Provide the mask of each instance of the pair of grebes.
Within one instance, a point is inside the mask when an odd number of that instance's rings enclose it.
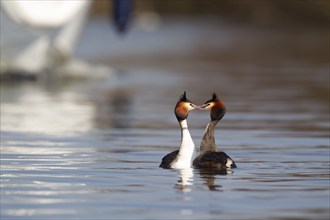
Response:
[[[173,168],[180,169],[190,168],[220,170],[233,168],[237,168],[235,162],[224,152],[220,152],[216,151],[216,148],[214,136],[214,130],[216,125],[222,118],[225,114],[226,110],[224,103],[219,99],[215,93],[212,95],[212,99],[209,100],[202,105],[198,106],[186,98],[186,92],[185,92],[180,98],[175,107],[174,113],[181,127],[181,140],[180,149],[172,152],[163,157],[160,167],[169,169]],[[210,110],[210,114],[211,120],[207,125],[201,141],[200,148],[198,154],[188,129],[187,118],[190,111],[195,109],[204,110]]]

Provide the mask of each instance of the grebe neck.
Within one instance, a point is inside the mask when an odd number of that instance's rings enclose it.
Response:
[[[200,148],[200,153],[203,153],[207,151],[216,151],[216,147],[214,135],[214,131],[216,126],[219,121],[220,120],[211,120],[207,125],[203,136],[201,141]]]
[[[181,134],[181,142],[179,151],[177,156],[173,165],[173,168],[176,168],[180,169],[185,168],[189,168],[191,167],[193,158],[196,156],[196,151],[195,146],[188,129],[187,121],[186,119],[181,121],[180,120]]]

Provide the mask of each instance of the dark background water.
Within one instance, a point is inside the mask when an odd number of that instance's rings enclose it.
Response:
[[[8,219],[52,219],[56,218],[69,219],[226,219],[329,219],[329,31],[319,27],[297,28],[268,28],[251,26],[215,20],[211,17],[193,18],[172,17],[162,20],[155,29],[146,31],[142,26],[134,26],[128,35],[122,38],[112,32],[106,19],[89,19],[76,50],[77,56],[94,64],[110,65],[113,69],[106,77],[85,79],[67,78],[50,81],[20,82],[1,82],[1,218]],[[191,170],[165,170],[158,167],[162,156],[178,148],[180,139],[179,127],[173,113],[174,105],[183,91],[187,91],[188,98],[199,104],[205,102],[215,91],[227,105],[227,114],[218,125],[215,135],[219,151],[223,150],[233,158],[239,167],[230,175],[219,175]],[[209,119],[209,113],[193,111],[188,118],[190,132],[197,147]]]

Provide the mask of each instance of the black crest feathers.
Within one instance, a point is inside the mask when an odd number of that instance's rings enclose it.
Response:
[[[189,100],[186,98],[186,91],[184,91],[184,92],[181,96],[179,100],[179,101],[186,102]]]
[[[212,98],[204,103],[205,104],[211,102],[215,102],[218,98],[216,94],[214,92],[212,95]]]
[[[212,99],[214,101],[218,98],[216,94],[214,93],[213,92]]]

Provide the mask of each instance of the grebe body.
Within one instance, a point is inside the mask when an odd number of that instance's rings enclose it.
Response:
[[[207,109],[211,111],[210,114],[211,120],[208,124],[206,128],[201,142],[199,155],[193,160],[193,167],[200,169],[220,169],[235,168],[237,167],[234,161],[224,152],[217,152],[215,142],[214,135],[214,131],[217,124],[223,117],[225,115],[226,109],[224,103],[217,97],[215,93],[214,93],[211,99],[206,102],[200,107],[203,109]]]
[[[187,119],[189,111],[193,110],[197,108],[197,106],[186,98],[186,91],[184,93],[176,104],[174,112],[177,119],[180,125],[181,131],[181,140],[180,149],[172,152],[163,157],[161,162],[160,167],[169,169],[174,168],[179,169],[190,168],[192,165],[192,160],[196,155],[196,150],[195,146],[188,129]]]
[[[218,152],[206,151],[198,156],[194,159],[193,164],[194,168],[201,169],[222,169],[233,168],[237,168],[237,167],[234,161],[224,152]]]

